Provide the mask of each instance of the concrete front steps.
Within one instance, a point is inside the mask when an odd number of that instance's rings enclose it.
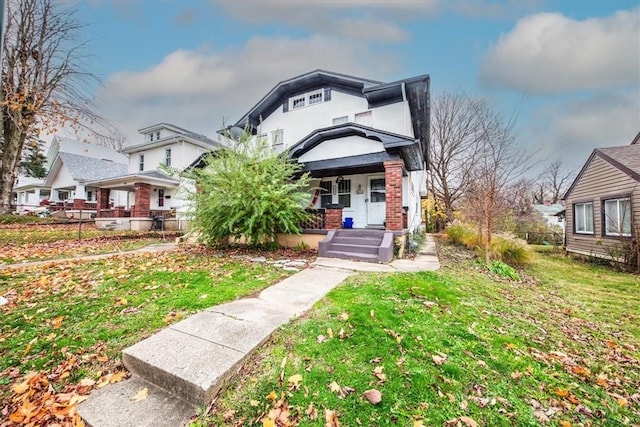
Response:
[[[393,256],[394,233],[381,230],[357,229],[341,229],[329,231],[326,238],[319,243],[318,252],[318,257],[336,258],[374,262],[387,263],[391,261]]]
[[[315,303],[352,273],[330,268],[315,267],[300,272],[262,291],[258,297],[238,300],[202,311],[161,331],[123,351],[123,363],[133,375],[131,379],[95,391],[88,400],[80,404],[79,413],[88,425],[95,427],[116,427],[136,426],[173,427],[183,425],[215,396],[224,385],[226,380],[236,372],[246,358],[280,326],[310,309]],[[146,386],[149,395],[144,399],[136,402],[133,397]]]

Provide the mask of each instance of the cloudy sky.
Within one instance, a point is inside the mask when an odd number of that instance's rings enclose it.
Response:
[[[88,68],[104,81],[95,93],[97,109],[126,135],[128,145],[141,142],[137,129],[159,122],[169,122],[212,137],[222,124],[236,121],[279,81],[319,68],[388,82],[421,74],[431,74],[433,98],[446,91],[463,91],[473,96],[490,98],[496,108],[509,115],[518,109],[518,135],[521,143],[539,150],[539,157],[550,161],[562,158],[568,167],[579,168],[594,147],[627,145],[640,129],[640,8],[636,0],[473,0],[342,0],[79,0],[79,19],[88,24],[81,35],[89,41]]]

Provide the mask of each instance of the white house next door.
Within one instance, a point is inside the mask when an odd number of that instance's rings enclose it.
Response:
[[[383,175],[382,177],[369,177],[369,196],[367,202],[367,222],[369,226],[382,226],[384,223],[386,215],[386,208],[385,179]]]

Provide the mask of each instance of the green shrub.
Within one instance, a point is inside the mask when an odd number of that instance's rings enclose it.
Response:
[[[507,264],[501,261],[492,261],[488,267],[489,271],[500,276],[509,278],[515,281],[520,281],[520,277],[514,268]]]
[[[493,236],[490,249],[490,258],[501,261],[511,265],[524,265],[529,263],[532,258],[532,252],[525,241],[514,236],[505,234],[496,235]]]

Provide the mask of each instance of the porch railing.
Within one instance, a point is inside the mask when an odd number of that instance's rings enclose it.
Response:
[[[301,223],[301,228],[304,229],[322,230],[326,228],[326,214],[325,209],[306,209],[307,213],[309,214],[309,218]]]

